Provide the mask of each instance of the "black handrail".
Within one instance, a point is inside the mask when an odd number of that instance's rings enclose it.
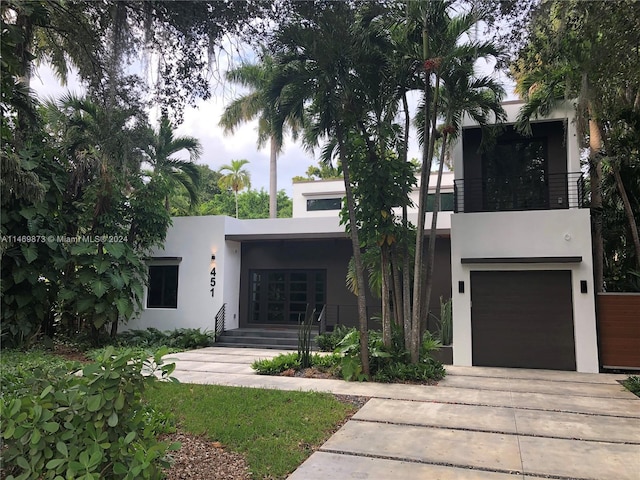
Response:
[[[215,324],[214,341],[217,341],[222,334],[225,330],[225,323],[226,303],[224,303],[218,312],[215,317]]]
[[[586,192],[584,186],[584,174],[580,172],[547,174],[543,180],[535,181],[531,178],[505,178],[500,181],[481,178],[474,178],[458,179],[454,181],[454,213],[541,210],[580,208],[584,207]]]

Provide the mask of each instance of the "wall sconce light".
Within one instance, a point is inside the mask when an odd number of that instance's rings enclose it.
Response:
[[[212,253],[211,258],[212,261],[216,259],[216,257],[214,253],[213,255]]]
[[[587,281],[585,280],[581,280],[580,283],[581,293],[588,293],[587,285]]]
[[[459,293],[464,293],[465,290],[464,285],[464,281],[459,281],[458,284]]]

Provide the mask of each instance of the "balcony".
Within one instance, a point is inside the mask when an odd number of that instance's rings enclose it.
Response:
[[[504,178],[499,180],[477,178],[457,179],[454,183],[454,213],[514,211],[545,210],[558,209],[581,208],[585,206],[585,180],[582,172],[573,172],[569,173],[548,174],[542,179],[531,177]]]

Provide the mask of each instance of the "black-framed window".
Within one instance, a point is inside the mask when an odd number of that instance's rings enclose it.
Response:
[[[321,199],[307,199],[307,211],[317,211],[336,210],[340,210],[342,207],[342,198],[325,198]]]
[[[318,315],[326,302],[326,270],[250,270],[250,319],[251,323],[297,324],[307,314],[307,307],[310,311],[315,308]]]
[[[454,192],[441,192],[440,197],[440,207],[439,211],[454,211]],[[435,193],[429,193],[427,199],[427,212],[432,212],[435,199]]]
[[[178,278],[178,265],[149,265],[149,283],[147,297],[147,308],[177,308]]]
[[[483,190],[483,210],[490,211],[545,209],[549,207],[549,202],[547,178],[547,138],[532,138],[498,142],[494,149],[484,154],[482,160]]]

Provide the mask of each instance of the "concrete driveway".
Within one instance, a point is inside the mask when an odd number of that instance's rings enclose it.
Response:
[[[534,370],[475,367],[447,367],[448,376],[436,386],[363,383],[351,383],[335,380],[258,376],[249,367],[254,359],[274,357],[280,351],[211,347],[172,355],[178,365],[174,374],[181,382],[255,387],[288,390],[314,390],[341,394],[372,397],[352,418],[290,476],[289,480],[364,479],[392,480],[437,479],[475,479],[498,480],[549,478],[559,479],[640,480],[640,400],[617,383],[626,376]]]

